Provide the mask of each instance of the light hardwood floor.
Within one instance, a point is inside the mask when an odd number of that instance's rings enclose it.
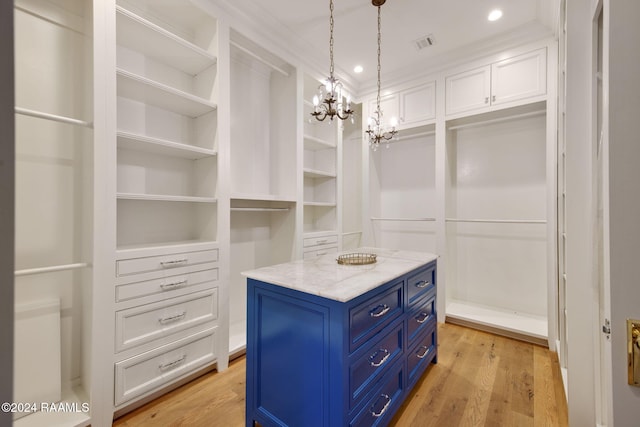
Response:
[[[390,424],[395,427],[440,427],[471,426],[504,427],[568,427],[566,401],[556,354],[543,347],[451,324],[438,324],[438,363],[429,367]],[[244,427],[245,385],[245,357],[231,361],[229,369],[221,373],[211,372],[115,420],[114,427],[166,426]]]

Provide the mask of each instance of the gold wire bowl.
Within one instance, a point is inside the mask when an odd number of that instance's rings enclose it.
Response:
[[[376,262],[377,258],[377,254],[365,253],[350,253],[348,254],[339,255],[337,259],[337,263],[341,265],[361,265],[372,264]]]

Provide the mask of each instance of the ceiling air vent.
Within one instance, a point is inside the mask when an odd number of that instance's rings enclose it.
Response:
[[[434,38],[432,34],[428,34],[430,35],[425,36],[413,41],[413,43],[417,50],[421,50],[428,47],[432,46],[435,42]]]

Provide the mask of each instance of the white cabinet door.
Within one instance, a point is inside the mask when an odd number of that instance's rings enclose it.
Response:
[[[487,66],[460,73],[446,78],[446,115],[454,114],[489,106],[490,105],[491,83],[491,66]]]
[[[435,81],[430,83],[405,90],[400,92],[400,125],[403,127],[410,127],[425,121],[435,119]]]
[[[546,49],[541,49],[536,51],[510,58],[493,64],[491,71],[492,81],[491,85],[492,89],[492,97],[491,101],[492,105],[496,105],[540,95],[546,94]]]

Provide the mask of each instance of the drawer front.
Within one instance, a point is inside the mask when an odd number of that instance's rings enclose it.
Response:
[[[178,273],[181,267],[218,261],[218,249],[209,250],[175,253],[146,257],[126,259],[116,261],[117,273],[118,277],[155,271],[171,271],[172,274]]]
[[[337,246],[330,246],[328,247],[324,247],[320,249],[316,249],[308,251],[304,251],[303,255],[303,259],[310,259],[329,254],[337,254],[338,251]]]
[[[337,245],[338,239],[338,235],[326,235],[328,236],[311,237],[303,239],[303,246],[304,248],[322,245],[330,245],[332,244]]]
[[[218,268],[170,276],[157,279],[137,282],[116,286],[115,291],[115,298],[116,302],[120,302],[148,296],[155,296],[159,299],[169,298],[168,297],[191,292],[193,288],[203,284],[208,284],[213,287],[218,279]]]
[[[436,305],[435,288],[421,303],[419,307],[411,311],[407,317],[407,322],[408,346],[413,345],[413,340],[436,321]]]
[[[403,337],[404,331],[403,324],[401,323],[377,342],[363,351],[359,351],[355,361],[350,367],[349,381],[350,393],[350,408],[353,408],[361,397],[368,392],[375,383],[388,369],[397,359],[402,354],[403,348]]]
[[[217,318],[218,304],[218,295],[217,288],[209,290],[174,298],[156,303],[148,304],[116,312],[116,352],[162,337]]]
[[[403,310],[403,281],[399,281],[390,289],[373,297],[350,310],[349,316],[350,326],[349,332],[350,336],[350,351],[353,351],[360,345],[400,315]]]
[[[370,395],[368,399],[362,408],[353,419],[349,425],[353,427],[369,427],[387,425],[402,402],[402,395],[405,388],[404,379],[404,364],[400,361],[390,369],[390,373],[381,380],[382,386]]]
[[[436,345],[437,339],[437,332],[436,323],[434,322],[429,330],[417,340],[416,345],[407,352],[408,380],[408,384],[413,384],[419,377],[436,355],[437,349]]]
[[[212,328],[173,343],[122,361],[115,364],[115,394],[114,398],[116,406],[142,395],[168,383],[173,380],[215,360],[216,356],[216,329]]]
[[[409,305],[414,303],[423,296],[435,289],[436,280],[435,265],[434,263],[433,265],[426,269],[418,272],[410,276],[407,280],[407,295]]]

